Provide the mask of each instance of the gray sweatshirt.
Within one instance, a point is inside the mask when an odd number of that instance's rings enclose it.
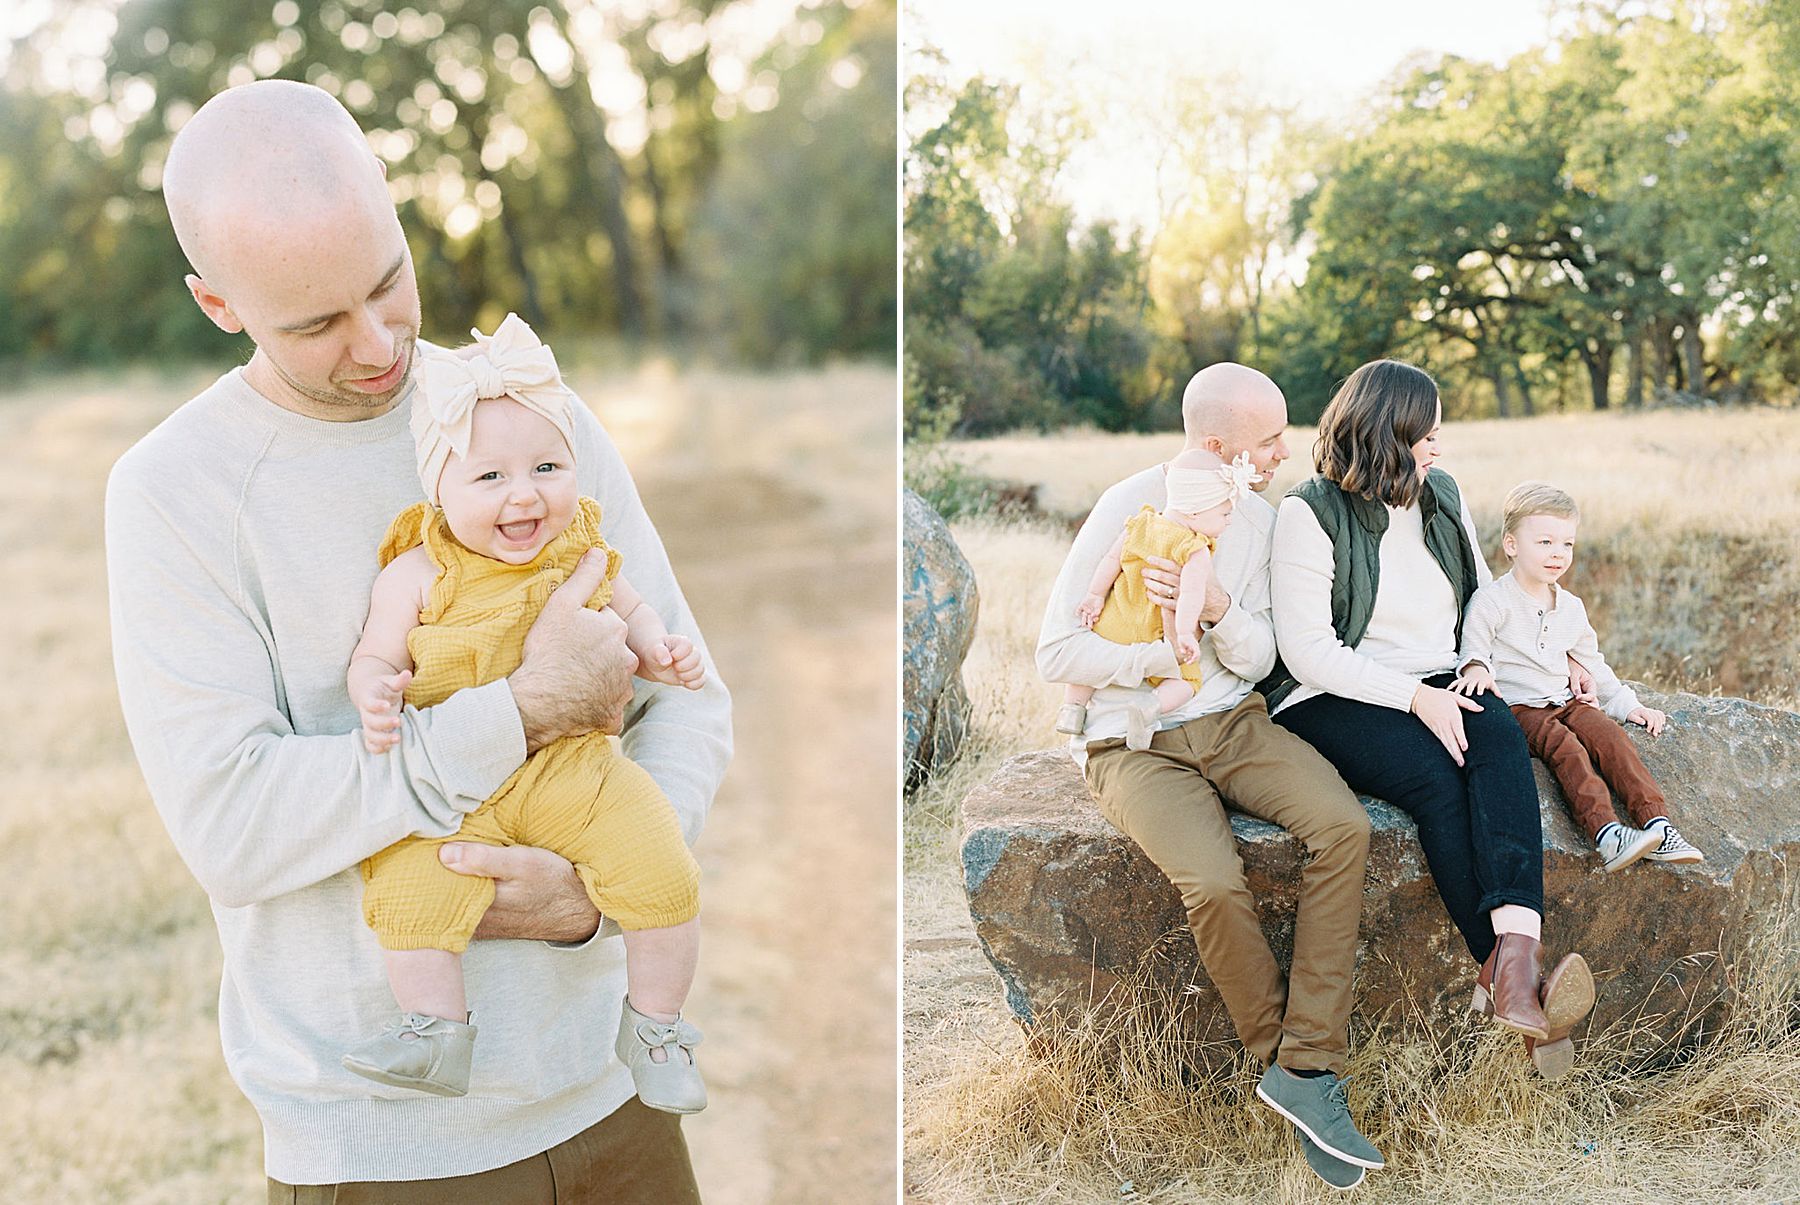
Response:
[[[406,835],[447,836],[524,761],[525,735],[506,681],[466,690],[428,711],[406,708],[401,746],[381,756],[364,750],[344,680],[378,569],[375,551],[392,517],[420,498],[406,398],[380,418],[338,424],[306,418],[265,400],[234,370],[173,414],[118,460],[107,483],[106,544],[115,666],[126,725],[151,794],[176,848],[211,900],[224,956],[219,1012],[226,1065],[263,1120],[267,1174],[293,1184],[445,1177],[498,1167],[544,1150],[607,1115],[632,1095],[631,1078],[610,1052],[624,989],[623,944],[610,924],[584,945],[478,940],[464,957],[469,997],[480,1030],[469,1096],[450,1100],[372,1084],[340,1067],[341,1053],[396,1015],[377,941],[362,921],[359,861]],[[604,536],[622,552],[630,579],[673,631],[690,635],[706,660],[708,684],[696,693],[637,681],[622,746],[667,793],[692,844],[731,754],[729,700],[619,453],[586,407],[575,407],[579,488],[602,503]]]

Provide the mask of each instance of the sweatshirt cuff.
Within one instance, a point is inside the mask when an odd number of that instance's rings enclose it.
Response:
[[[595,933],[583,941],[571,942],[546,941],[542,944],[553,950],[570,951],[579,951],[587,949],[599,942],[617,936],[622,936],[623,931],[616,921],[603,915]]]
[[[1608,716],[1621,723],[1627,722],[1627,716],[1642,705],[1632,688],[1623,685],[1603,705],[1603,709]]]
[[[1229,649],[1235,647],[1238,642],[1250,634],[1253,622],[1245,612],[1234,600],[1216,623],[1208,626],[1208,630],[1213,636],[1215,649]]]
[[[1369,683],[1370,692],[1369,702],[1410,713],[1413,700],[1422,681],[1382,666],[1379,674],[1373,675]]]
[[[503,678],[479,687],[463,689],[427,711],[433,757],[441,768],[444,785],[462,813],[472,811],[486,801],[524,763],[527,751],[523,725],[507,680]]]
[[[1140,679],[1151,677],[1166,678],[1179,677],[1181,673],[1181,666],[1174,649],[1165,639],[1152,642],[1146,642],[1144,646],[1148,651],[1144,658]]]

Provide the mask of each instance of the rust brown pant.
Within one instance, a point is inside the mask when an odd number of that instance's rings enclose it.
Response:
[[[268,1180],[268,1205],[601,1205],[698,1205],[700,1200],[678,1116],[650,1109],[634,1097],[601,1121],[545,1152],[493,1170],[443,1179],[294,1186]]]
[[[1577,820],[1594,840],[1605,825],[1616,820],[1608,784],[1617,792],[1635,826],[1642,828],[1651,820],[1667,815],[1664,797],[1621,725],[1597,707],[1573,701],[1560,706],[1513,705],[1511,709],[1525,735],[1530,752],[1549,766]]]
[[[1253,692],[1232,711],[1207,715],[1155,735],[1148,751],[1132,752],[1118,739],[1090,743],[1086,778],[1104,816],[1139,845],[1180,891],[1202,963],[1217,988],[1245,1048],[1256,1057],[1296,1070],[1343,1070],[1347,1057],[1347,1027],[1370,828],[1367,813],[1328,762],[1309,743],[1270,722],[1262,696]],[[1301,875],[1291,971],[1285,982],[1260,925],[1226,812],[1227,807],[1286,827],[1312,854]]]

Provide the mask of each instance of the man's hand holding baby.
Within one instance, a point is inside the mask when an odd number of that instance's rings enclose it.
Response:
[[[625,646],[626,625],[614,611],[590,609],[585,605],[605,579],[607,556],[599,551],[586,554],[570,578],[550,596],[526,637],[521,664],[508,679],[524,728],[529,753],[561,737],[593,731],[616,733],[622,730],[624,711],[632,696],[630,677],[637,668],[637,657]]]
[[[1180,567],[1174,561],[1160,557],[1146,557],[1142,576],[1147,596],[1164,610],[1172,613],[1176,608],[1179,591]],[[1232,601],[1230,594],[1217,584],[1216,575],[1209,575],[1206,591],[1205,603],[1199,614],[1199,623],[1210,626],[1217,623],[1224,616]]]

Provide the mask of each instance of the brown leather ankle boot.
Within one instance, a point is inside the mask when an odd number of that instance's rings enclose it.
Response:
[[[1471,1006],[1473,1010],[1491,1015],[1501,1025],[1538,1039],[1548,1038],[1549,1025],[1539,998],[1541,947],[1539,940],[1517,933],[1505,933],[1497,936],[1495,947],[1480,969]]]
[[[1548,1025],[1547,1041],[1539,1041],[1528,1035],[1524,1039],[1526,1052],[1545,1079],[1558,1079],[1568,1074],[1574,1064],[1574,1049],[1568,1033],[1586,1017],[1594,1004],[1595,992],[1591,973],[1581,954],[1573,953],[1564,957],[1544,981],[1539,993]]]

